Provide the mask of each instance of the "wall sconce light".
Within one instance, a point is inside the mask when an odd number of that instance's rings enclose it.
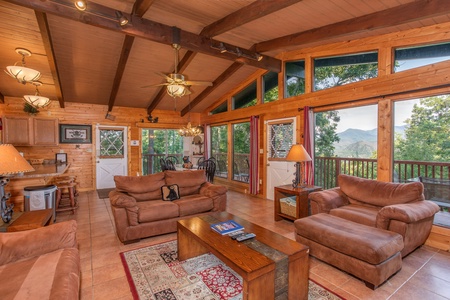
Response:
[[[79,10],[81,11],[85,11],[87,7],[87,5],[86,1],[82,0],[76,0],[74,3],[75,7]]]
[[[159,119],[159,117],[157,117],[153,118],[152,115],[149,115],[147,118],[147,120],[151,123],[158,123]]]

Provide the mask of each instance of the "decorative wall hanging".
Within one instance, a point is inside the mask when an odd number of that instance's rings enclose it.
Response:
[[[92,144],[92,125],[83,125],[63,124],[59,124],[60,132],[60,138],[59,143],[85,144]]]

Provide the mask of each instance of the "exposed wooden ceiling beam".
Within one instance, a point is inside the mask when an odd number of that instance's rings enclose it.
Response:
[[[111,112],[114,105],[115,101],[121,82],[128,58],[135,38],[127,35],[128,36],[125,36],[124,42],[122,46],[121,54],[113,83],[109,101],[108,106],[108,113],[110,110]]]
[[[243,66],[244,65],[238,62],[235,62],[226,70],[214,81],[212,86],[209,86],[204,90],[190,103],[184,108],[181,111],[181,116],[183,116],[187,114],[190,110],[196,106],[207,96],[216,89],[222,83],[226,80]]]
[[[9,2],[43,12],[78,21],[91,25],[141,38],[168,45],[172,45],[172,27],[136,16],[131,17],[130,14],[123,12],[123,15],[131,21],[125,26],[121,27],[117,21],[115,15],[116,10],[90,1],[87,11],[81,12],[75,9],[72,1],[68,0],[49,0],[45,1],[37,0],[5,0]],[[255,57],[257,53],[244,49],[240,49],[243,55],[239,57],[232,53],[222,53],[210,46],[220,44],[220,41],[215,40],[182,30],[180,30],[180,46],[188,50],[229,60],[241,62],[259,68],[277,72],[281,72],[281,60],[269,56],[263,55],[263,59],[259,61],[247,57]],[[234,45],[223,43],[233,49],[240,48]]]
[[[299,2],[303,0],[274,0],[270,1],[264,0],[258,0],[246,6],[215,22],[205,27],[200,35],[208,37],[216,36],[247,23],[282,9]]]
[[[136,1],[133,7],[133,11],[132,11],[136,16],[141,17],[146,13],[151,6],[155,0],[136,0]]]
[[[133,36],[126,35],[123,43],[121,53],[112,87],[108,104],[108,112],[112,111],[117,95],[129,56],[135,37]],[[145,14],[152,4],[154,0],[137,0],[133,6],[133,14],[139,17],[141,17]]]
[[[448,14],[450,10],[449,0],[419,0],[407,4],[401,5],[382,11],[340,22],[314,29],[285,36],[255,44],[254,51],[265,52],[285,47],[305,44],[319,41],[323,41],[330,38],[342,37],[359,32],[368,32],[387,27],[400,25],[406,23],[436,16]]]
[[[45,50],[52,75],[56,93],[57,99],[61,108],[65,107],[63,92],[61,85],[61,81],[60,79],[58,67],[55,56],[54,52],[52,39],[48,24],[47,18],[46,14],[41,12],[35,11],[36,18],[38,23]]]

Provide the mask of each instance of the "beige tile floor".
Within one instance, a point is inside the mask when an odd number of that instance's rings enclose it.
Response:
[[[137,243],[129,245],[123,245],[116,236],[113,219],[110,208],[109,199],[99,199],[96,191],[80,193],[78,197],[79,207],[75,214],[61,213],[57,215],[57,222],[75,218],[78,223],[78,239],[81,258],[82,273],[81,284],[81,299],[133,299],[130,290],[120,258],[119,253],[125,251],[170,240],[176,239],[176,233],[144,239]],[[450,299],[450,253],[429,247],[423,246],[405,258],[401,271],[391,278],[384,284],[374,291],[365,287],[364,283],[353,277],[313,258],[310,261],[310,278],[329,289],[334,291],[347,299],[405,299],[409,300]],[[273,201],[260,199],[229,191],[227,211],[290,238],[294,239],[293,222],[285,220],[275,222],[273,218]]]

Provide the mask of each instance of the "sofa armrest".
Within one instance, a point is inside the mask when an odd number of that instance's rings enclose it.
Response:
[[[337,208],[341,206],[347,205],[349,203],[347,197],[341,191],[339,187],[334,188],[322,191],[310,193],[308,197],[310,202],[311,210],[311,214],[325,213],[329,213],[331,209]]]
[[[109,193],[110,202],[112,206],[123,208],[131,208],[136,206],[136,199],[124,193],[114,190]]]
[[[391,220],[395,220],[400,221],[406,223],[412,223],[428,218],[433,217],[440,209],[438,205],[431,201],[425,200],[411,203],[391,205],[383,207],[377,214],[376,225],[379,228],[388,230],[389,226]]]
[[[0,265],[2,265],[26,258],[35,257],[61,249],[66,248],[77,248],[76,232],[77,228],[77,224],[75,220],[72,220],[63,222],[40,228],[25,231],[0,234]]]
[[[200,188],[200,189],[199,193],[204,196],[209,197],[213,199],[213,204],[214,206],[213,211],[222,211],[226,210],[227,193],[227,189],[225,186],[217,185],[208,182],[204,182]]]

